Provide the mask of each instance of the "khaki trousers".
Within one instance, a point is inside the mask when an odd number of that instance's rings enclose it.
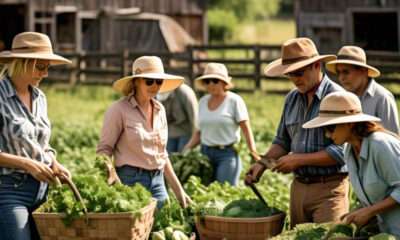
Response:
[[[344,179],[334,180],[328,182],[320,183],[304,184],[294,179],[291,185],[290,208],[291,228],[293,228],[296,224],[309,222],[320,223],[333,221],[336,222],[340,221],[341,216],[349,211],[349,180],[347,176]]]

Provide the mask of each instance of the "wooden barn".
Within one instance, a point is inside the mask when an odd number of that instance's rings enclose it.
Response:
[[[313,39],[322,53],[336,53],[340,47],[346,44],[357,45],[369,51],[373,51],[393,53],[400,53],[400,0],[295,0],[295,12],[298,36],[307,36]]]
[[[200,0],[65,0],[0,0],[0,51],[4,48],[9,49],[14,35],[23,31],[36,31],[46,33],[51,37],[56,51],[65,52],[87,51],[110,52],[121,51],[125,49],[157,52],[158,51],[169,51],[173,52],[182,51],[187,44],[207,43],[207,33],[205,9],[205,1]]]

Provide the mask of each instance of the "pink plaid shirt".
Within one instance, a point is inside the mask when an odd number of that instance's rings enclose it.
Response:
[[[97,154],[103,154],[114,157],[116,167],[128,165],[149,170],[163,169],[168,157],[166,146],[168,135],[166,116],[164,107],[156,100],[151,100],[154,106],[153,117],[153,129],[147,125],[145,115],[141,110],[133,95],[129,95],[112,104],[105,114],[104,121],[99,143],[97,147]]]

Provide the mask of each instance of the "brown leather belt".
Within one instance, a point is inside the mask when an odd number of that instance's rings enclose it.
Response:
[[[336,173],[338,174],[323,176],[296,176],[295,179],[301,183],[306,184],[323,183],[337,180],[341,180],[345,179],[348,175],[347,173]]]

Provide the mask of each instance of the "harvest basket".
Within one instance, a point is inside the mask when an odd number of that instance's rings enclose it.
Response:
[[[65,226],[63,219],[66,214],[58,213],[42,213],[36,212],[32,214],[35,221],[42,240],[95,240],[99,239],[106,240],[147,240],[151,231],[154,219],[153,215],[156,207],[156,200],[152,199],[151,203],[145,207],[139,210],[140,214],[131,213],[127,212],[123,213],[88,213],[88,222],[87,224],[84,216],[73,221],[70,226]]]
[[[230,240],[265,240],[282,232],[286,214],[282,212],[272,216],[257,218],[233,218],[213,216],[196,217],[196,227],[200,237],[200,240],[219,240],[223,239]]]

